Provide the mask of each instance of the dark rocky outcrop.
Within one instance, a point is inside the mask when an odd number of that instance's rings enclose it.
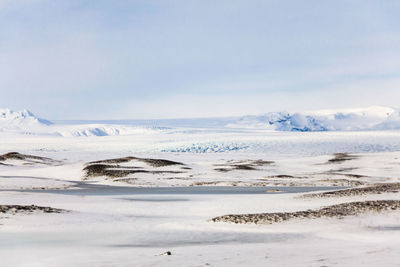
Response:
[[[41,211],[45,213],[61,213],[67,211],[65,210],[49,207],[45,207],[33,205],[0,205],[0,213],[10,213],[14,214],[19,213],[30,213],[36,211]]]
[[[371,194],[394,193],[398,193],[400,190],[400,183],[380,183],[382,184],[378,184],[370,186],[354,188],[341,190],[333,191],[318,193],[306,194],[301,196],[301,198],[317,198],[340,197],[355,196]]]
[[[228,222],[240,224],[246,224],[250,223],[261,224],[270,224],[277,223],[294,219],[311,219],[327,217],[336,217],[338,218],[346,216],[353,216],[369,212],[379,212],[396,210],[400,210],[400,200],[379,200],[377,201],[362,201],[338,204],[326,207],[316,210],[311,210],[292,212],[265,213],[253,214],[227,215],[213,218],[211,221],[216,222]]]

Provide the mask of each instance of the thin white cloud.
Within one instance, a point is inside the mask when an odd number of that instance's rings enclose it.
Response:
[[[219,116],[262,113],[273,110],[290,109],[309,109],[310,104],[320,108],[331,108],[345,106],[392,105],[399,96],[397,84],[400,73],[400,22],[397,15],[400,7],[394,0],[378,4],[373,1],[343,1],[325,2],[317,6],[313,2],[251,1],[194,2],[186,1],[131,1],[113,3],[106,1],[92,2],[82,1],[16,0],[10,1],[0,0],[0,107],[28,108],[42,116],[50,118],[103,118],[209,116]]]

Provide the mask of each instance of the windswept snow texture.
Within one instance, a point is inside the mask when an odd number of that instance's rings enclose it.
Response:
[[[279,112],[273,113],[269,113],[259,116],[245,116],[240,118],[237,122],[227,125],[232,128],[263,128],[280,131],[349,131],[372,130],[381,130],[400,129],[400,110],[387,107],[368,107],[370,108],[356,109],[330,110],[325,110],[297,113]]]

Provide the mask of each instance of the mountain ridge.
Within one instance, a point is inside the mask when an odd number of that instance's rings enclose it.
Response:
[[[29,127],[36,126],[45,126],[54,124],[52,122],[35,116],[33,113],[26,109],[19,111],[14,111],[10,109],[6,108],[4,109],[0,109],[0,127],[5,128],[23,128],[27,126],[31,126]]]
[[[260,115],[256,115],[244,116],[240,118],[235,122],[226,126],[236,128],[262,128],[279,131],[349,131],[372,130],[379,130],[400,129],[400,110],[394,108],[378,106],[374,106],[366,108],[344,109],[321,110],[289,113],[290,112],[272,112]]]
[[[204,120],[192,119],[184,119],[185,123],[182,125],[180,120],[170,120],[170,125],[166,125],[167,121],[155,120],[150,124],[146,124],[141,121],[131,124],[117,123],[119,124],[107,123],[63,124],[55,124],[50,121],[37,117],[31,112],[27,110],[17,111],[13,111],[9,109],[0,109],[0,132],[10,132],[26,134],[43,135],[68,136],[72,137],[87,136],[104,136],[127,135],[145,131],[161,131],[169,129],[172,127],[177,129],[184,128],[186,129],[189,125],[193,128],[221,128],[230,129],[235,128],[260,129],[276,131],[299,131],[303,132],[326,131],[357,131],[380,130],[396,130],[400,129],[400,109],[380,106],[374,106],[365,108],[320,110],[299,112],[271,112],[259,115],[248,115],[240,117],[218,118]]]

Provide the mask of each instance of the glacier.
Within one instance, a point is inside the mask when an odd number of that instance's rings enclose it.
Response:
[[[37,126],[49,125],[53,124],[53,123],[47,120],[36,117],[34,114],[29,111],[25,109],[21,111],[15,111],[8,109],[0,109],[0,128],[2,129],[6,128],[13,129],[20,128],[24,128],[28,126],[32,127]]]
[[[299,112],[290,113],[288,112],[274,112],[256,116],[243,116],[236,121],[227,125],[229,128],[261,128],[279,131],[301,131],[305,132],[312,131],[354,131],[377,130],[391,130],[400,129],[400,110],[395,108],[376,106],[371,107],[352,109],[318,110],[319,111]]]
[[[92,123],[84,124],[60,124],[54,123],[48,120],[37,117],[31,112],[25,109],[21,111],[14,111],[10,109],[0,109],[0,132],[10,134],[34,135],[45,136],[76,137],[105,136],[113,136],[137,134],[164,130],[165,128],[146,126],[119,125],[99,124]]]
[[[111,136],[129,135],[150,132],[178,131],[182,133],[212,131],[220,130],[225,131],[261,130],[276,131],[314,132],[329,131],[369,131],[396,130],[400,129],[400,109],[380,106],[375,106],[364,108],[322,110],[302,112],[272,112],[260,115],[248,115],[240,117],[234,117],[199,119],[180,119],[143,121],[139,120],[133,121],[108,121],[104,123],[97,121],[72,122],[64,121],[56,123],[37,117],[31,112],[27,110],[15,111],[8,109],[0,109],[0,132],[30,135],[44,135],[68,137]],[[221,148],[225,150],[230,148]]]

